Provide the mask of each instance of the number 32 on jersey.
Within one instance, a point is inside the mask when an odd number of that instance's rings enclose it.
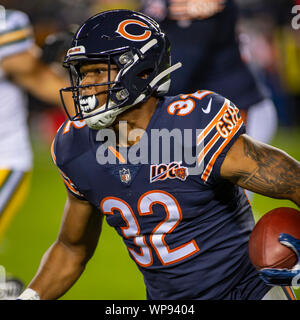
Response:
[[[164,238],[168,234],[174,231],[182,219],[182,213],[179,205],[176,199],[169,193],[159,190],[154,190],[144,193],[139,199],[137,207],[140,216],[145,216],[153,214],[152,207],[155,204],[159,204],[163,206],[166,213],[166,218],[155,226],[150,236],[151,247],[149,247],[145,240],[145,235],[140,233],[140,227],[131,207],[126,202],[119,198],[113,197],[107,197],[102,200],[100,206],[103,213],[109,215],[113,215],[114,211],[118,211],[125,222],[126,226],[121,228],[124,238],[133,238],[135,244],[140,248],[140,252],[135,251],[134,249],[128,248],[129,251],[134,259],[140,266],[145,267],[151,266],[153,262],[152,248],[155,251],[163,266],[175,263],[184,259],[194,254],[200,250],[194,240],[183,244],[175,248],[170,249]]]

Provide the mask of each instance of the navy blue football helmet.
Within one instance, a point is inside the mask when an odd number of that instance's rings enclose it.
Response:
[[[154,94],[158,96],[164,95],[168,92],[170,84],[170,73],[182,66],[180,62],[171,67],[170,54],[170,45],[166,35],[161,30],[157,22],[145,15],[131,10],[113,10],[100,13],[88,19],[78,30],[73,39],[72,46],[68,51],[64,60],[64,66],[69,69],[71,87],[61,89],[60,93],[65,109],[71,121],[84,119],[89,127],[97,130],[111,125],[119,114],[131,107],[144,101]],[[106,105],[99,106],[96,95],[81,96],[79,91],[88,85],[80,85],[82,77],[80,70],[81,64],[102,62],[108,65],[108,77],[107,82],[94,84],[88,86],[108,86]],[[63,97],[63,92],[72,92],[75,109],[75,116],[70,116],[65,105]],[[117,65],[118,73],[115,79],[111,82],[110,75],[111,64]]]

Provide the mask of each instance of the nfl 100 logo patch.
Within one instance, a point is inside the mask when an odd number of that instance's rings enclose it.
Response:
[[[168,179],[178,179],[184,182],[189,174],[188,172],[188,168],[181,165],[181,162],[171,162],[173,163],[167,164],[151,165],[150,170],[150,183],[151,183]]]

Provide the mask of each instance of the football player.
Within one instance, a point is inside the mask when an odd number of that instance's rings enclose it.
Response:
[[[54,105],[60,105],[60,99],[59,90],[62,86],[67,85],[67,81],[56,74],[48,67],[39,60],[39,49],[34,43],[34,38],[31,25],[28,17],[25,13],[15,10],[7,10],[2,6],[0,7],[0,91],[2,99],[0,106],[0,130],[1,134],[0,143],[0,242],[12,218],[22,204],[29,189],[32,165],[32,155],[29,138],[27,124],[27,97],[25,96],[24,89],[38,98]]]
[[[184,92],[176,96],[166,96],[170,83],[170,73],[179,68],[181,63],[171,64],[169,40],[154,20],[140,13],[128,10],[113,10],[100,13],[90,18],[78,30],[63,64],[70,70],[71,86],[61,90],[63,99],[64,93],[72,91],[76,113],[60,127],[52,145],[52,157],[60,172],[67,189],[67,198],[58,238],[44,255],[37,273],[19,299],[56,299],[62,296],[79,278],[96,249],[104,216],[109,225],[115,228],[127,247],[129,254],[143,275],[148,299],[222,299],[226,300],[293,299],[294,295],[289,287],[270,286],[263,281],[249,260],[247,247],[254,220],[250,205],[244,193],[244,188],[275,198],[289,199],[300,206],[300,163],[282,151],[253,139],[245,134],[245,127],[237,107],[228,99],[211,91]],[[168,147],[161,142],[167,133],[181,133],[184,140]],[[194,163],[174,149],[195,155]],[[154,138],[158,131],[163,135]]]

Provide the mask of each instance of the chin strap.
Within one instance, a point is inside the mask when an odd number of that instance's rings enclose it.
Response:
[[[183,66],[181,62],[179,62],[174,65],[173,65],[166,69],[158,75],[150,82],[149,86],[150,86],[152,90],[158,82],[169,74],[173,72]]]

